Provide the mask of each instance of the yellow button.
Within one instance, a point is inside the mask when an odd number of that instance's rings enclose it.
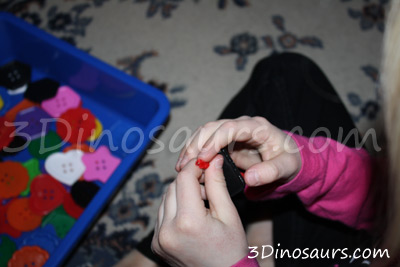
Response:
[[[94,131],[90,137],[89,136],[88,141],[93,141],[97,139],[99,137],[103,130],[103,127],[101,123],[97,118],[95,121],[95,123],[96,127]]]
[[[4,106],[4,102],[0,94],[0,111]]]

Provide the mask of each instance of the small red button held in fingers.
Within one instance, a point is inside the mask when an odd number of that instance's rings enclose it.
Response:
[[[203,160],[199,159],[198,159],[195,164],[201,169],[205,170],[206,169],[209,167],[209,162],[204,162]]]

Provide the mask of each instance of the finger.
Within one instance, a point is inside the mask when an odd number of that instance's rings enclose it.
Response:
[[[181,151],[176,164],[175,168],[178,173],[181,169],[181,163],[183,158],[186,153],[187,147],[191,144],[193,140],[199,133],[202,127],[200,127],[196,129],[196,130],[190,138],[186,141],[185,145]]]
[[[195,165],[195,161],[194,159],[189,162],[185,166],[178,175],[176,179],[177,213],[177,217],[181,213],[192,213],[205,212],[204,204],[202,199],[201,192],[201,187],[198,180],[202,173],[202,170]]]
[[[211,122],[205,124],[204,126],[199,128],[196,132],[196,133],[191,140],[187,144],[184,151],[182,151],[180,165],[177,169],[179,171],[192,159],[197,157],[203,146],[207,141],[213,134],[215,130],[219,128],[221,124],[225,123],[228,120],[221,120],[217,121]]]
[[[163,202],[164,206],[164,217],[162,222],[163,224],[171,221],[175,218],[176,214],[177,207],[176,196],[176,183],[175,181],[170,184],[166,193],[165,198]]]
[[[261,155],[259,154],[257,150],[253,150],[243,149],[244,150],[237,151],[233,151],[230,155],[232,159],[235,164],[239,169],[246,170],[248,169],[255,164],[259,163],[263,160],[262,159]]]
[[[288,153],[283,153],[278,156],[270,160],[259,163],[254,165],[247,170],[246,170],[244,178],[247,185],[250,186],[258,186],[271,183],[280,179],[289,179],[293,177],[298,171],[301,164],[301,158],[300,161],[300,165],[296,156]]]
[[[251,145],[255,148],[262,145],[267,138],[268,128],[268,123],[262,124],[260,121],[253,118],[248,119],[242,119],[229,121],[222,124],[207,141],[204,145],[203,148],[197,157],[205,161],[210,161],[218,153],[220,149],[234,142],[245,142]],[[262,131],[264,133],[263,135],[257,134],[257,133]]]
[[[217,155],[211,162],[209,168],[205,172],[205,187],[207,198],[209,202],[210,209],[212,216],[219,219],[224,222],[231,221],[232,219],[237,217],[237,212],[235,207],[228,192],[226,183],[225,178],[223,174],[222,167],[224,158],[220,155]]]

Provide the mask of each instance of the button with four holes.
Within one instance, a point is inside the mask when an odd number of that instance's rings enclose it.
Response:
[[[37,177],[32,181],[31,188],[31,195],[29,199],[30,209],[34,212],[40,215],[45,215],[47,214],[62,204],[64,199],[65,194],[67,193],[64,187],[56,180],[47,174],[42,174]]]
[[[0,199],[4,199],[18,196],[24,189],[25,191],[29,178],[28,172],[21,163],[17,162],[9,161],[0,162]]]
[[[53,98],[57,93],[57,91],[59,87],[59,83],[53,80],[48,78],[45,78],[29,84],[27,89],[24,95],[25,98],[31,101],[36,103],[40,103],[45,100]]]
[[[30,66],[21,62],[17,61],[13,61],[8,63],[0,68],[0,85],[8,89],[9,94],[15,94],[22,93],[26,90],[26,86],[29,82],[31,78],[31,70]]]
[[[9,261],[8,263],[8,267],[32,266],[39,267],[43,266],[45,264],[49,257],[49,253],[45,250],[37,246],[25,246],[15,252],[12,257]]]
[[[83,155],[82,160],[86,167],[86,170],[84,174],[84,180],[91,181],[98,180],[104,183],[108,180],[120,163],[120,159],[112,155],[109,150],[106,146],[100,146],[95,152]]]
[[[30,209],[29,204],[29,198],[19,198],[17,199],[13,199],[10,203],[7,210],[7,219],[9,224],[14,228],[21,231],[30,231],[36,228],[41,225],[42,220],[42,216],[35,213]]]
[[[61,86],[58,90],[57,95],[53,98],[46,100],[41,103],[41,107],[52,116],[56,118],[60,117],[63,113],[70,109],[74,108],[78,108],[81,104],[81,100],[80,96],[69,87],[67,86]]]
[[[87,109],[83,108],[77,108],[73,109],[70,109],[64,113],[60,116],[60,120],[56,122],[57,131],[58,135],[65,141],[72,143],[81,143],[86,141],[92,134],[96,127],[95,118],[93,114]]]
[[[48,128],[47,122],[50,122],[52,120],[51,116],[44,111],[44,110],[39,107],[34,106],[30,108],[20,111],[17,115],[15,119],[16,126],[21,127],[18,125],[25,126],[20,128],[18,132],[21,136],[28,136],[32,139],[35,139],[44,135],[47,133],[49,126]]]
[[[45,164],[45,168],[48,173],[57,180],[62,183],[70,186],[76,182],[83,174],[86,168],[82,161],[83,152],[79,150],[71,150],[65,153],[59,152],[52,154],[46,159]]]

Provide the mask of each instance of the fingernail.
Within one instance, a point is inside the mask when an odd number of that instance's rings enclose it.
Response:
[[[257,171],[258,170],[250,170],[248,171],[247,171],[245,175],[246,175],[246,178],[249,184],[255,186],[253,185],[258,185],[259,183],[259,175]]]
[[[214,163],[215,168],[217,169],[221,169],[223,165],[224,159],[222,158],[217,158]]]

